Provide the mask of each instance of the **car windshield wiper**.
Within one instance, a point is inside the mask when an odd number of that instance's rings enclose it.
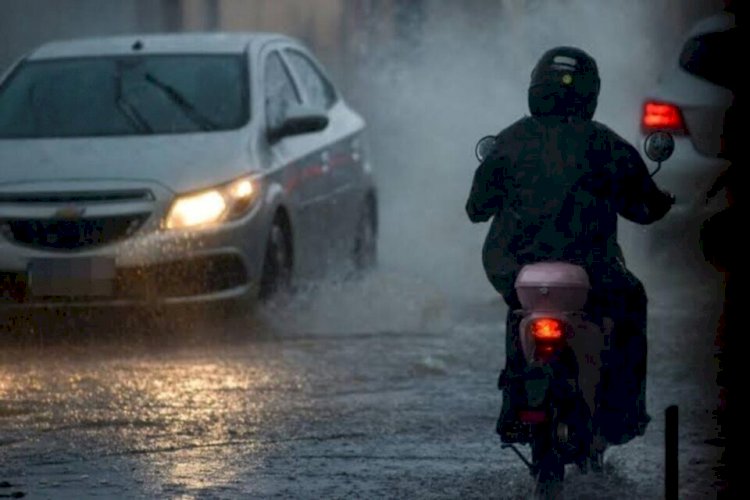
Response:
[[[134,106],[122,97],[118,97],[116,100],[116,104],[118,109],[127,119],[129,123],[133,126],[135,130],[153,135],[154,130],[137,110]]]
[[[218,127],[214,122],[202,114],[178,91],[173,87],[161,81],[148,72],[144,76],[145,80],[157,87],[173,102],[178,106],[189,119],[203,130],[206,131],[216,130]]]
[[[154,129],[133,104],[126,100],[123,95],[122,88],[122,73],[117,73],[117,80],[115,102],[117,108],[133,127],[137,131],[144,132],[150,134],[154,134]]]

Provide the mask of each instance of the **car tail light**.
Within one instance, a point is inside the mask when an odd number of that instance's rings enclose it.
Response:
[[[540,318],[532,321],[531,326],[531,330],[534,337],[537,341],[555,341],[561,339],[563,335],[563,326],[561,321],[551,318]]]
[[[672,133],[682,134],[686,133],[685,123],[680,108],[674,104],[655,101],[648,101],[644,104],[642,122],[642,128],[644,132],[651,132],[657,130],[661,130],[668,131]]]

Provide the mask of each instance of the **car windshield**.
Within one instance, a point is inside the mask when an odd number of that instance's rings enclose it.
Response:
[[[167,55],[77,58],[26,62],[20,65],[0,88],[0,138],[50,138],[183,133],[234,129],[243,126],[249,119],[246,64],[242,55]]]
[[[737,49],[739,41],[737,28],[731,28],[724,31],[704,34],[692,38],[686,43],[680,56],[680,64],[683,69],[697,76],[724,87],[732,89],[736,88],[738,77],[738,54]]]

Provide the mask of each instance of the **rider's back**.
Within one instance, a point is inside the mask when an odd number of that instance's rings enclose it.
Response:
[[[476,220],[486,220],[494,216],[483,250],[484,265],[497,289],[507,297],[515,275],[523,264],[545,260],[559,260],[578,264],[590,269],[613,266],[622,261],[622,253],[617,242],[617,218],[618,212],[636,222],[649,223],[636,188],[645,182],[641,177],[648,174],[633,167],[640,158],[632,147],[606,126],[595,121],[550,116],[522,118],[499,133],[494,151],[478,170],[484,188],[472,193],[466,207],[470,217]]]

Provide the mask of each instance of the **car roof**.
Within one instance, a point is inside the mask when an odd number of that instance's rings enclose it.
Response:
[[[175,53],[242,53],[247,50],[259,50],[265,43],[276,40],[291,42],[297,42],[294,38],[278,33],[254,32],[224,32],[196,33],[185,33],[137,34],[115,36],[80,38],[50,42],[42,45],[28,55],[28,60],[39,60],[59,58],[115,55]]]

